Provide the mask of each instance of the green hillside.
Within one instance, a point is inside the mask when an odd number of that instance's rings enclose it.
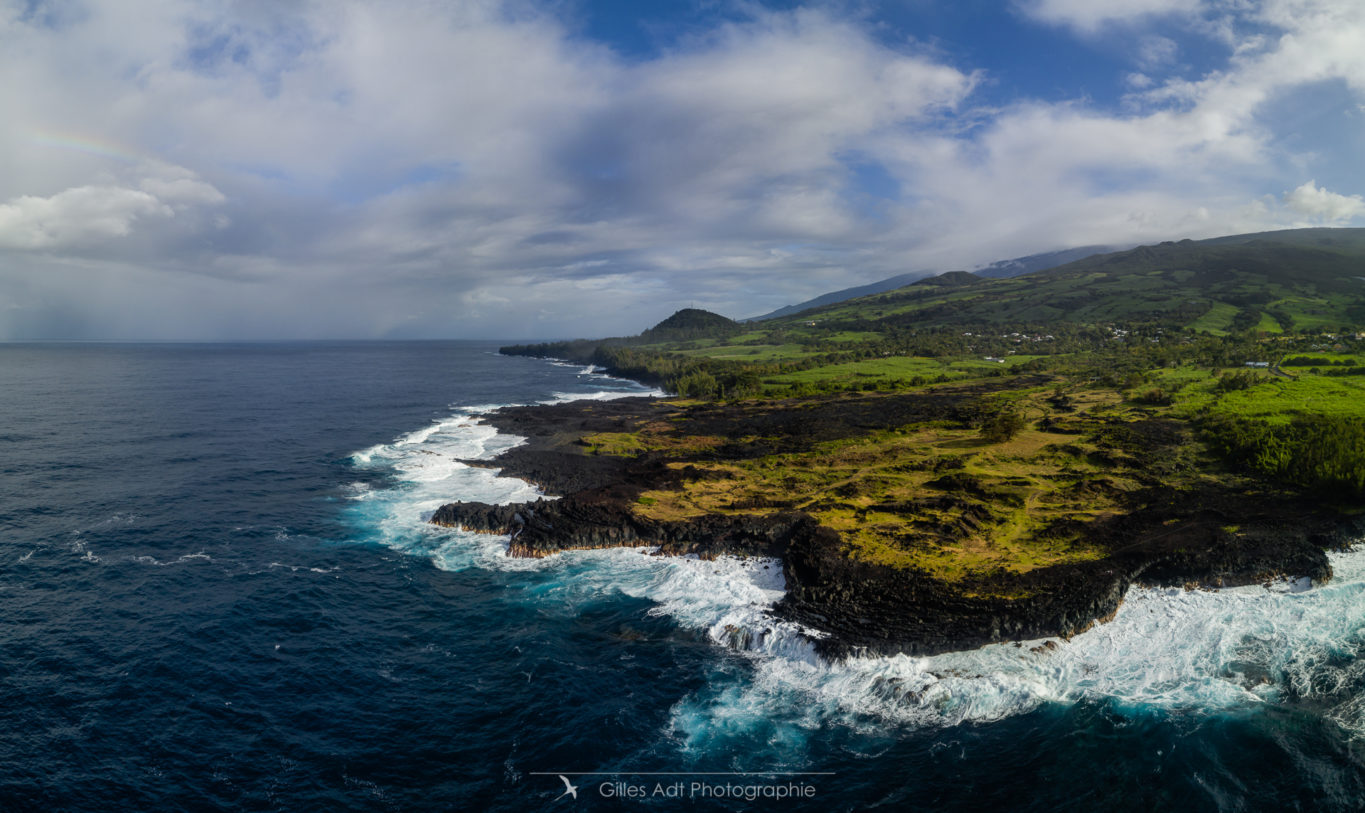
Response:
[[[735,335],[743,329],[737,322],[705,310],[689,308],[679,311],[643,333],[639,339],[645,343],[697,339],[719,339]]]
[[[1022,277],[968,283],[961,274],[929,279],[893,292],[848,301],[777,321],[792,327],[813,321],[867,329],[873,325],[888,330],[970,324],[1054,324],[1151,323],[1171,329],[1187,328],[1220,335],[1236,330],[1258,329],[1270,332],[1345,328],[1365,322],[1365,230],[1310,229],[1155,245],[1094,257]]]
[[[507,349],[511,352],[554,356],[601,364],[682,394],[694,396],[798,395],[824,391],[896,388],[999,375],[1025,366],[1031,371],[1102,364],[1098,371],[1109,377],[1116,371],[1145,371],[1151,364],[1178,364],[1194,354],[1210,365],[1238,365],[1297,349],[1314,349],[1306,338],[1326,334],[1348,336],[1365,327],[1365,229],[1307,229],[1162,244],[1091,257],[1043,272],[1007,279],[987,279],[956,271],[885,293],[859,298],[756,324],[742,325],[705,311],[684,310],[636,337],[568,342]]]
[[[984,279],[963,271],[757,324],[739,325],[713,314],[687,310],[636,337],[505,348],[504,352],[588,361],[703,403],[726,403],[756,426],[774,413],[797,417],[843,398],[849,410],[874,410],[876,398],[957,404],[933,416],[799,450],[759,429],[718,429],[684,410],[667,423],[643,424],[634,431],[581,439],[587,453],[657,458],[689,475],[642,496],[636,512],[659,521],[792,508],[841,533],[849,558],[895,568],[913,568],[942,580],[989,584],[993,573],[1017,573],[1100,556],[1087,529],[1107,517],[1145,511],[1158,492],[1180,502],[1303,499],[1352,511],[1365,496],[1365,230],[1313,229],[1144,246],[1010,279]]]

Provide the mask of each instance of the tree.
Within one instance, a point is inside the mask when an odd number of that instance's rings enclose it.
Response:
[[[1027,422],[1020,413],[1012,409],[1003,409],[986,417],[980,428],[982,438],[993,443],[1005,442],[1012,439],[1025,428]]]
[[[678,379],[673,387],[678,394],[685,397],[710,398],[717,394],[717,382],[714,376],[704,370],[700,370],[686,373]]]

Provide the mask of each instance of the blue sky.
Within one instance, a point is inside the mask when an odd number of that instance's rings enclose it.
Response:
[[[253,2],[246,0],[0,0],[0,338],[176,339],[444,337],[524,338],[635,333],[681,306],[700,305],[737,318],[901,273],[952,270],[1080,244],[1122,245],[1301,226],[1365,224],[1365,4],[1343,0],[904,0],[795,3],[717,0],[544,0]]]

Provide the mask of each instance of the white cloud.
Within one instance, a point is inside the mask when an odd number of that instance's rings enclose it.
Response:
[[[116,173],[100,172],[101,182],[72,187],[50,195],[20,195],[0,204],[0,248],[24,250],[85,249],[107,247],[110,243],[200,207],[224,203],[226,199],[220,191],[182,167],[152,160]]]
[[[24,249],[45,249],[128,235],[135,221],[143,218],[172,216],[171,209],[152,195],[142,191],[108,186],[83,186],[66,190],[49,197],[22,196],[0,205],[0,247]]]
[[[1151,87],[1155,81],[1149,76],[1143,73],[1137,72],[1131,72],[1125,76],[1125,84],[1136,90],[1143,90]]]
[[[1358,195],[1341,195],[1316,186],[1315,180],[1310,180],[1285,195],[1284,204],[1292,211],[1320,221],[1338,223],[1365,215],[1365,199]]]
[[[1139,65],[1145,70],[1157,69],[1170,65],[1175,62],[1179,52],[1179,47],[1175,41],[1163,36],[1150,35],[1142,38],[1139,43],[1138,56]]]
[[[649,60],[630,61],[572,35],[571,27],[529,4],[467,3],[202,4],[184,0],[90,1],[88,13],[44,27],[20,23],[16,5],[0,0],[0,74],[25,80],[0,83],[0,298],[26,287],[26,274],[54,273],[43,294],[93,314],[119,303],[120,317],[90,320],[111,330],[163,329],[172,338],[235,329],[266,335],[549,335],[631,332],[689,302],[741,316],[909,270],[955,268],[1077,244],[1138,242],[1276,228],[1310,218],[1339,224],[1361,215],[1348,175],[1331,175],[1341,195],[1307,184],[1279,200],[1263,196],[1328,170],[1282,145],[1296,124],[1265,119],[1267,102],[1315,82],[1338,81],[1365,102],[1365,4],[1275,0],[1246,10],[1233,0],[1037,0],[1022,7],[1036,19],[1094,38],[1115,29],[1136,61],[1126,79],[1133,105],[1118,112],[1081,101],[978,106],[977,87],[996,78],[891,40],[873,27],[826,11],[765,12],[696,34]],[[1183,56],[1174,43],[1140,27],[1158,21],[1228,38],[1228,61],[1215,72],[1166,78]],[[887,197],[858,199],[860,171],[884,177]],[[89,284],[100,270],[125,296]],[[159,320],[179,296],[176,325]]]
[[[212,185],[190,178],[183,177],[170,180],[155,178],[144,179],[140,184],[141,190],[151,194],[159,200],[172,205],[184,206],[194,204],[221,204],[227,199]]]
[[[1154,17],[1192,14],[1200,10],[1201,0],[1022,0],[1019,4],[1024,13],[1046,23],[1070,27],[1082,33],[1090,34],[1107,25],[1132,23]]]

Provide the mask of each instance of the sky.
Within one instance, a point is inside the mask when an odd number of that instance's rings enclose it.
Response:
[[[171,340],[449,338],[540,339],[634,334],[683,307],[703,307],[737,319],[897,274],[970,269],[994,261],[1081,245],[1126,245],[1296,227],[1365,225],[1365,4],[1356,0],[854,0],[800,3],[754,0],[329,0],[0,0],[0,340]]]

